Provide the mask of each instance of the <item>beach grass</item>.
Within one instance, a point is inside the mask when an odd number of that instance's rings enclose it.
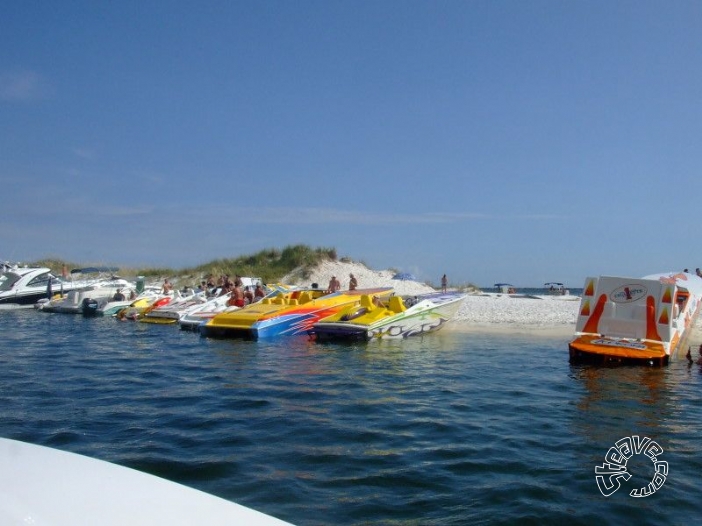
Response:
[[[335,248],[325,247],[312,247],[305,245],[299,244],[287,246],[281,249],[275,248],[268,248],[253,254],[233,257],[216,259],[193,267],[182,268],[160,267],[138,267],[134,268],[117,265],[120,269],[119,274],[126,277],[143,276],[147,278],[168,277],[182,277],[188,279],[199,279],[210,275],[217,277],[226,274],[232,276],[236,275],[258,277],[262,278],[264,282],[274,282],[297,269],[302,278],[315,266],[323,261],[337,261],[337,252]],[[50,257],[30,263],[31,265],[48,267],[55,273],[60,274],[64,268],[70,269],[91,266],[106,266],[102,263],[98,265],[71,262],[57,257]]]

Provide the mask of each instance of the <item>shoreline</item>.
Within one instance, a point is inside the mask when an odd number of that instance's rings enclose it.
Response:
[[[487,293],[482,291],[467,294],[457,313],[442,330],[450,330],[455,332],[497,334],[531,334],[543,336],[573,337],[581,298],[574,296],[541,296],[529,297]],[[346,287],[351,274],[358,279],[358,288],[393,287],[397,295],[418,295],[437,291],[433,287],[417,281],[393,279],[395,272],[389,270],[375,271],[355,262],[328,261],[317,266],[305,280],[290,280],[294,285],[307,286],[314,281],[324,288],[333,275],[341,281],[342,289]]]

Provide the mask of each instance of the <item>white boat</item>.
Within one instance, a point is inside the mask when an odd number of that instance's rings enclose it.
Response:
[[[235,503],[155,476],[107,462],[72,453],[0,437],[0,524],[7,525],[31,524],[61,526],[77,526],[98,524],[102,526],[145,526],[158,525],[181,526],[204,525],[291,526],[289,523]]]
[[[161,296],[158,288],[152,289],[150,288],[130,299],[120,300],[109,299],[96,302],[94,308],[96,316],[115,316],[121,311],[126,308],[133,307],[141,307],[150,305]],[[85,308],[82,314],[86,315]],[[91,307],[91,303],[86,306]]]
[[[601,363],[622,362],[644,362],[655,365],[664,365],[679,352],[688,336],[699,312],[702,295],[702,278],[690,273],[663,273],[638,278],[603,276],[586,278],[576,326],[575,337],[569,345],[571,361],[596,361]]]
[[[148,312],[138,320],[141,322],[159,324],[176,324],[183,316],[207,303],[208,300],[204,291],[196,293],[181,295],[181,292],[176,292],[176,297],[167,304],[156,308]]]
[[[69,281],[65,281],[53,275],[50,269],[45,267],[20,267],[3,265],[5,269],[0,276],[0,308],[6,309],[13,308],[32,308],[39,300],[50,298],[53,294],[61,291],[66,292],[83,285],[82,283],[73,283]]]
[[[360,305],[350,306],[316,323],[310,332],[319,340],[335,340],[339,339],[362,340],[399,338],[405,338],[438,330],[455,315],[467,294],[456,292],[434,292],[415,296],[391,296],[385,299],[373,298],[368,295],[361,296]]]
[[[479,292],[481,296],[490,297],[498,299],[524,299],[547,300],[572,301],[576,301],[580,300],[580,296],[572,295],[568,289],[560,282],[550,282],[544,284],[543,293],[533,292],[539,289],[533,289],[529,292],[520,292],[514,285],[507,283],[498,283],[494,285],[494,291],[485,292],[483,291]]]
[[[231,293],[228,293],[221,296],[217,296],[209,299],[206,303],[200,305],[181,316],[178,322],[181,329],[197,331],[200,324],[211,319],[216,315],[223,312],[227,312],[239,309],[240,308],[229,304]]]
[[[170,324],[179,323],[180,327],[186,329],[194,329],[202,322],[221,312],[235,310],[240,307],[227,305],[232,293],[227,293],[220,296],[210,297],[206,289],[189,296],[185,296],[170,303],[149,312],[139,319],[140,322],[159,324]],[[261,278],[253,277],[238,277],[242,287],[251,288],[262,283]],[[189,317],[185,324],[180,324],[181,319]],[[218,295],[222,290],[218,288],[212,292]]]
[[[136,285],[113,274],[119,269],[111,267],[90,267],[71,270],[71,275],[96,274],[95,278],[83,282],[84,285],[70,291],[61,297],[55,298],[47,302],[41,302],[36,305],[38,309],[47,312],[53,312],[79,314],[83,312],[85,304],[91,301],[99,302],[103,300],[108,300],[114,297],[118,290],[125,291],[133,290]]]

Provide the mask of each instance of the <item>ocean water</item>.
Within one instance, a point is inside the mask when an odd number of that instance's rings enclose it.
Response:
[[[523,334],[484,334],[452,328],[406,341],[365,344],[320,344],[301,338],[264,342],[210,340],[174,327],[26,311],[0,311],[0,436],[63,449],[132,467],[223,497],[298,525],[324,525],[603,524],[683,524],[700,517],[702,458],[702,366],[679,361],[665,368],[576,366],[568,364],[567,337]],[[617,440],[635,435],[653,439],[660,445],[669,468],[664,485],[650,497],[632,498],[630,491],[646,485],[655,475],[652,462],[639,453],[628,463],[633,477],[609,498],[600,494],[594,471]]]

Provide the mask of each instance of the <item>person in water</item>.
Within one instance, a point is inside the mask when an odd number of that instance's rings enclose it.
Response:
[[[112,301],[125,301],[125,296],[122,292],[121,289],[117,289],[117,290],[112,299],[114,300]]]

